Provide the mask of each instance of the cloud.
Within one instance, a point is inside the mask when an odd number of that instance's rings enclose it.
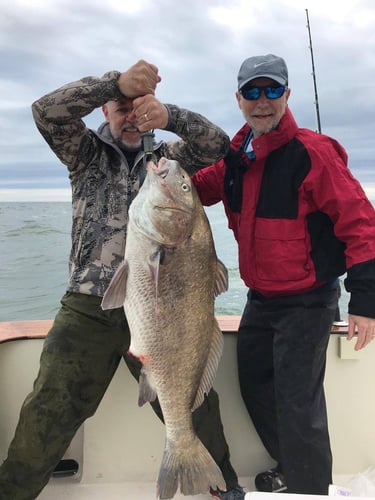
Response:
[[[371,166],[375,153],[373,137],[375,126],[375,95],[372,91],[372,77],[375,73],[375,33],[375,6],[372,0],[355,0],[338,4],[321,0],[306,0],[303,6],[299,0],[250,2],[246,0],[190,0],[180,3],[170,0],[128,0],[124,1],[74,0],[14,0],[0,6],[0,60],[2,71],[0,79],[0,185],[15,189],[22,178],[22,186],[33,188],[35,183],[49,182],[52,188],[66,187],[66,171],[46,145],[33,123],[30,106],[37,98],[62,85],[88,75],[101,75],[112,69],[125,70],[141,58],[158,65],[162,80],[157,91],[158,98],[202,113],[233,135],[243,122],[235,97],[237,71],[243,59],[252,55],[272,52],[284,56],[289,68],[291,90],[290,106],[300,126],[316,129],[316,111],[305,9],[308,8],[312,35],[320,112],[323,132],[335,137],[347,148],[354,171]],[[96,128],[103,119],[99,110],[85,120],[89,126]]]

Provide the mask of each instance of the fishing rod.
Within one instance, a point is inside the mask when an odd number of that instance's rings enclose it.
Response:
[[[315,73],[315,69],[313,51],[312,41],[309,20],[308,9],[304,9],[306,10],[307,25],[309,37],[309,43],[310,43],[309,47],[311,55],[312,71],[313,80],[314,86],[315,99],[315,103],[317,119],[318,128],[318,132],[321,133],[321,125],[319,107],[318,96],[316,78]]]

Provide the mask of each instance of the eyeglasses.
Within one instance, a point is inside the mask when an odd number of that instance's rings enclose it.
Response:
[[[245,89],[240,90],[241,95],[247,100],[257,100],[260,98],[262,91],[263,91],[267,99],[271,99],[271,100],[280,98],[285,92],[287,88],[286,86],[255,86],[253,87],[249,87]]]

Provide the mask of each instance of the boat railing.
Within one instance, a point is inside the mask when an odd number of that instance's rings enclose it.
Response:
[[[24,320],[0,322],[0,344],[11,341],[20,340],[42,339],[45,338],[54,321],[51,319],[44,319],[42,320]],[[233,334],[237,333],[240,320],[240,316],[234,315],[218,315],[217,318],[220,328],[224,334]],[[345,334],[348,330],[347,326],[340,326],[332,325],[331,334]]]

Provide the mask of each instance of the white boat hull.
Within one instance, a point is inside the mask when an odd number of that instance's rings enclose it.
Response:
[[[138,386],[127,370],[125,363],[121,363],[96,414],[85,422],[83,432],[78,434],[64,458],[75,459],[79,464],[79,473],[68,478],[54,479],[39,498],[59,500],[59,496],[51,496],[51,488],[58,490],[64,487],[73,488],[68,498],[77,498],[72,493],[80,491],[79,499],[92,498],[97,496],[85,496],[85,491],[89,492],[97,486],[98,498],[144,499],[148,496],[133,497],[123,493],[122,484],[126,483],[137,488],[141,486],[150,488],[155,498],[155,483],[164,447],[165,432],[162,424],[154,414],[150,406],[137,407]],[[375,404],[374,391],[375,369],[375,342],[359,353],[358,359],[343,359],[339,357],[340,335],[332,334],[327,353],[326,392],[335,477],[350,477],[375,464]],[[224,430],[230,447],[232,463],[238,474],[245,482],[273,464],[264,449],[250,421],[241,398],[237,378],[235,334],[226,334],[224,351],[215,383],[215,388],[219,393]],[[17,422],[20,408],[25,397],[31,390],[38,368],[43,339],[17,340],[0,344],[0,460],[4,459]],[[119,491],[113,497],[98,493],[110,485]],[[351,355],[353,345],[351,341],[347,355]]]

